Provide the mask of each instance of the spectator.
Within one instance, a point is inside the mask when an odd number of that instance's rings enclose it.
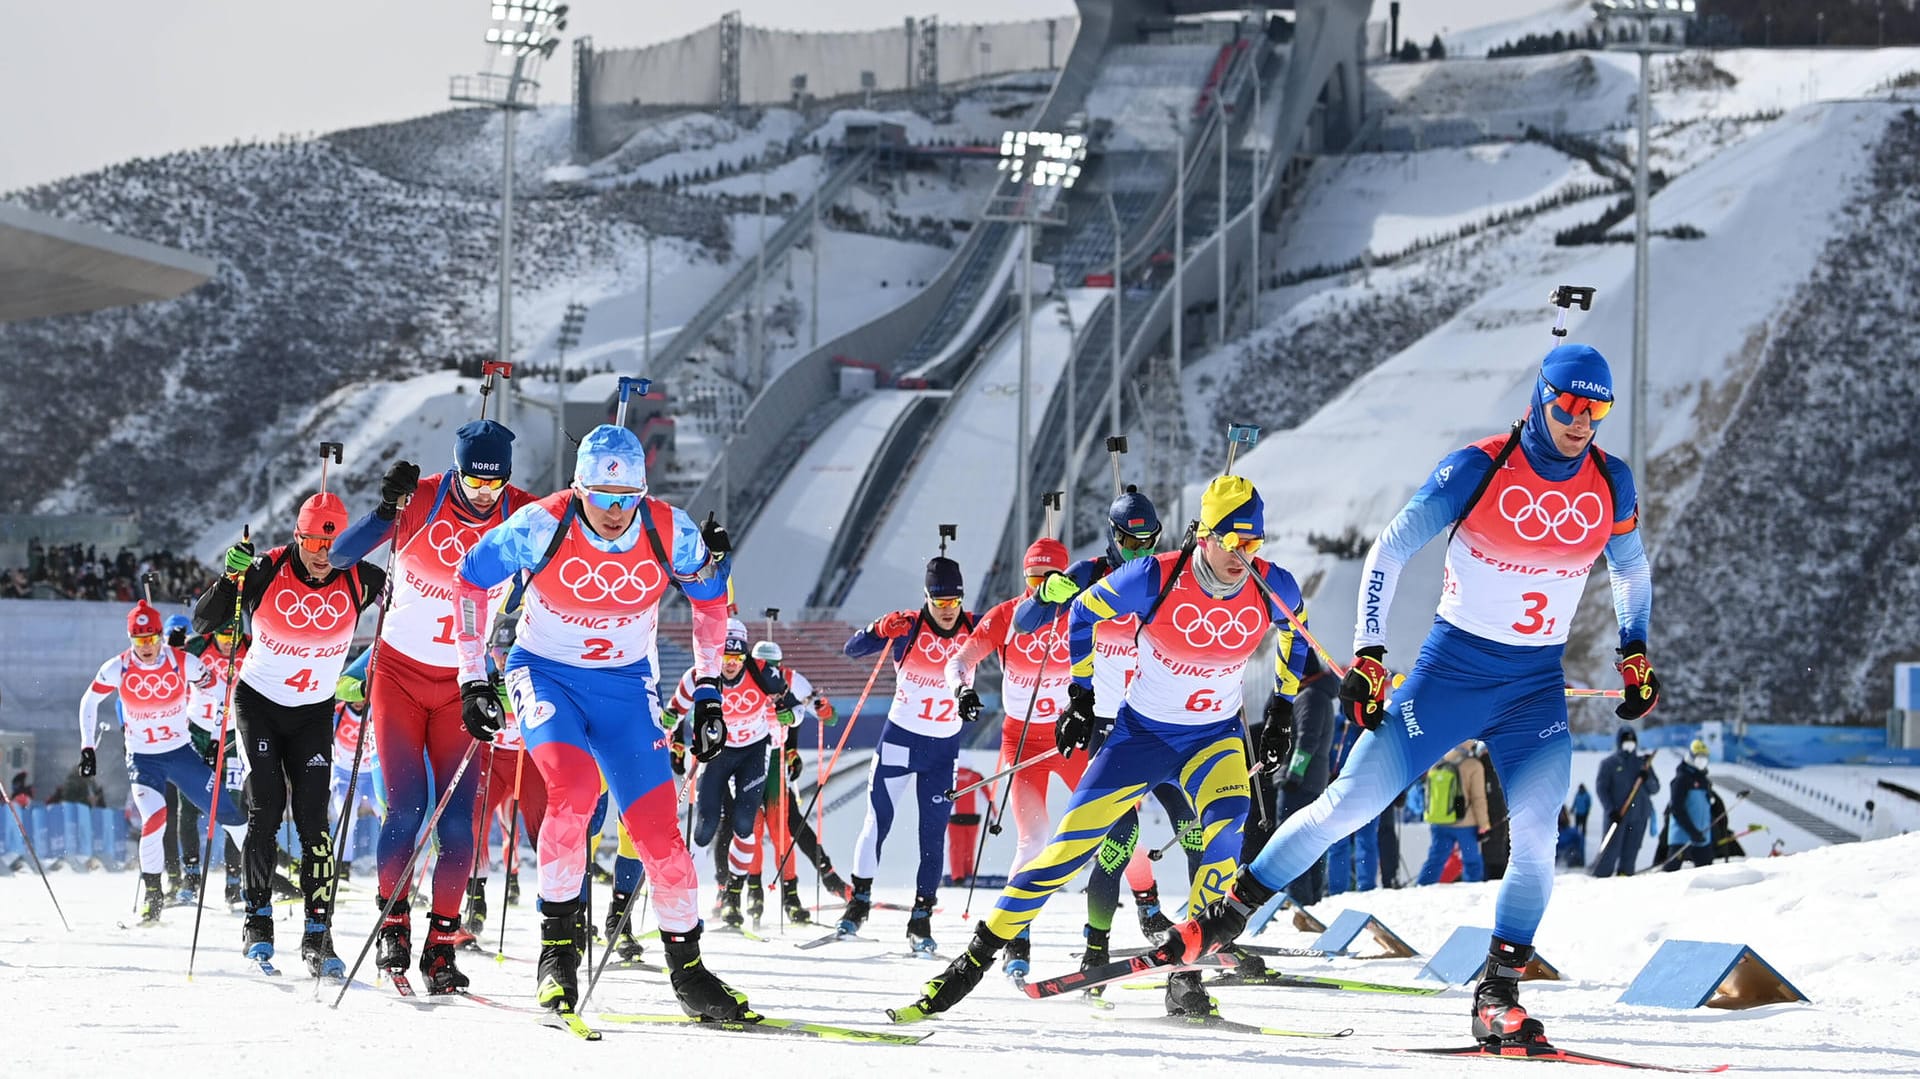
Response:
[[[1591,871],[1594,876],[1632,875],[1643,836],[1653,816],[1653,796],[1659,792],[1659,782],[1651,767],[1652,752],[1641,757],[1637,751],[1637,737],[1632,728],[1623,726],[1617,735],[1617,750],[1602,761],[1597,772],[1595,790],[1609,827]]]
[[[1484,742],[1475,740],[1471,753],[1481,762],[1485,777],[1485,792],[1487,811],[1487,830],[1479,837],[1486,880],[1503,880],[1510,854],[1509,813],[1501,783]]]
[[[1573,817],[1566,808],[1562,807],[1559,813],[1556,852],[1556,863],[1566,868],[1580,868],[1585,866],[1584,845],[1585,835],[1575,826]]]
[[[1397,808],[1390,806],[1375,822],[1336,842],[1328,850],[1325,861],[1328,877],[1327,893],[1333,896],[1350,891],[1366,892],[1374,889],[1381,870],[1380,820],[1391,818]],[[1362,733],[1358,726],[1348,721],[1342,721],[1340,738],[1333,751],[1332,771],[1336,777]]]
[[[62,786],[48,799],[48,804],[67,802],[76,803],[97,808],[105,806],[104,793],[97,781],[90,777],[83,776],[77,763],[70,772]]]
[[[1583,783],[1578,785],[1572,804],[1572,818],[1574,825],[1584,838],[1588,833],[1588,820],[1592,806],[1592,797],[1586,785]],[[1584,857],[1581,864],[1584,865]]]
[[[1747,856],[1743,846],[1732,829],[1726,806],[1716,791],[1709,787],[1710,808],[1713,822],[1712,834],[1713,860],[1730,860],[1735,857],[1743,858]]]
[[[140,577],[147,572],[154,573],[153,600],[189,602],[209,585],[215,575],[189,558],[177,557],[167,550],[140,555],[125,547],[112,559],[101,559],[97,547],[72,544],[45,546],[35,537],[28,544],[28,567],[0,571],[0,596],[7,598],[46,598],[104,600],[130,603],[141,594]]]
[[[11,779],[9,796],[18,808],[24,809],[31,805],[34,797],[34,789],[29,780],[29,773],[23,770],[16,773]]]
[[[1713,859],[1711,786],[1707,776],[1708,748],[1704,741],[1695,738],[1690,747],[1690,756],[1678,765],[1671,785],[1666,840],[1671,852],[1662,864],[1663,871],[1671,872],[1679,869],[1683,860],[1700,867],[1710,865]]]
[[[1425,819],[1430,827],[1431,839],[1428,854],[1419,876],[1419,883],[1424,885],[1437,883],[1450,855],[1458,848],[1462,861],[1462,881],[1478,882],[1484,879],[1479,840],[1488,828],[1484,769],[1479,760],[1470,754],[1471,742],[1464,742],[1447,753],[1426,775],[1425,785],[1427,805]]]
[[[1407,792],[1403,791],[1383,812],[1377,822],[1380,885],[1385,888],[1396,889],[1403,887],[1405,882],[1399,874],[1402,867],[1400,852],[1400,816],[1406,804]]]

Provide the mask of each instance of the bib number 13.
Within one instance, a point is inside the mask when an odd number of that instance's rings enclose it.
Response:
[[[1526,607],[1521,620],[1513,623],[1511,628],[1520,633],[1527,634],[1552,633],[1556,625],[1556,618],[1543,616],[1550,600],[1547,595],[1537,592],[1528,592],[1520,596]]]

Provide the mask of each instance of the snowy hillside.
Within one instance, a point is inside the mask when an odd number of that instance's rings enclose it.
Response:
[[[318,480],[312,445],[324,437],[347,442],[341,485],[351,499],[366,493],[393,454],[438,465],[450,454],[450,429],[475,411],[472,374],[495,349],[500,118],[463,110],[299,141],[212,148],[135,161],[8,196],[30,208],[216,258],[215,280],[174,302],[0,327],[0,399],[40,403],[0,415],[0,466],[9,477],[0,510],[138,513],[148,543],[213,546],[230,540],[234,522],[278,518]],[[528,396],[551,400],[556,330],[568,302],[588,304],[586,333],[568,358],[569,370],[640,372],[645,346],[646,239],[653,237],[653,337],[664,343],[759,246],[757,169],[767,160],[769,231],[810,192],[825,151],[863,111],[807,118],[785,109],[750,113],[736,121],[698,113],[665,119],[601,163],[568,165],[567,109],[528,112],[516,128],[514,348]],[[896,305],[942,267],[992,171],[939,168],[855,185],[824,219],[818,332],[827,340]],[[813,253],[807,247],[768,270],[766,343],[773,372],[808,350]],[[1032,86],[986,86],[939,124],[915,118],[911,128],[925,141],[981,138],[996,109],[1035,99]],[[525,407],[515,415],[524,475],[549,472],[551,416]],[[744,332],[727,326],[719,358],[744,348]]]
[[[1653,201],[1653,228],[1694,227],[1704,239],[1655,241],[1649,429],[1655,450],[1644,496],[1655,567],[1654,657],[1669,691],[1661,715],[1876,721],[1889,700],[1889,664],[1914,657],[1914,501],[1897,492],[1910,487],[1915,450],[1895,418],[1920,385],[1899,347],[1913,300],[1891,283],[1911,273],[1913,215],[1920,179],[1912,109],[1884,88],[1897,73],[1920,69],[1920,50],[1851,52],[1847,58],[1744,51],[1667,59],[1654,94],[1656,165],[1671,177]],[[1270,552],[1306,580],[1342,578],[1338,537],[1372,538],[1445,451],[1502,429],[1522,411],[1551,318],[1544,297],[1559,282],[1598,286],[1595,311],[1573,317],[1573,334],[1610,356],[1619,388],[1630,380],[1632,249],[1624,243],[1557,247],[1555,234],[1599,220],[1628,176],[1630,78],[1611,55],[1565,54],[1519,60],[1390,66],[1372,74],[1393,97],[1384,125],[1416,124],[1467,112],[1553,114],[1566,138],[1327,158],[1309,172],[1304,196],[1283,225],[1282,271],[1293,282],[1264,297],[1264,327],[1188,366],[1185,383],[1196,479],[1219,468],[1220,430],[1230,419],[1264,423],[1268,438],[1245,462],[1270,502]],[[1393,653],[1410,661],[1430,620],[1439,580],[1437,543],[1402,580],[1390,633]],[[1570,650],[1570,677],[1611,685],[1612,616],[1597,572]],[[1350,595],[1316,604],[1331,648],[1346,647]],[[1618,407],[1599,437],[1604,450],[1625,455],[1631,410]],[[1816,78],[1821,94],[1854,100],[1797,104]],[[1578,92],[1547,99],[1536,91],[1557,84]]]

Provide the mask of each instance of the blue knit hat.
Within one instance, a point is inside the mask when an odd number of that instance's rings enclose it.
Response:
[[[464,474],[486,478],[508,478],[512,471],[512,443],[515,437],[512,431],[496,420],[471,420],[456,431],[455,461],[457,469]]]
[[[592,429],[579,443],[574,480],[580,487],[609,486],[623,486],[636,488],[644,494],[647,490],[645,450],[637,435],[627,428],[609,424],[602,424]]]

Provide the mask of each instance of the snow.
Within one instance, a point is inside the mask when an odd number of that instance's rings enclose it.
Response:
[[[337,1013],[316,1002],[293,954],[298,928],[286,904],[277,930],[284,978],[271,987],[239,961],[237,919],[215,908],[206,912],[194,981],[184,978],[193,912],[172,908],[156,930],[116,929],[127,916],[128,874],[55,872],[51,880],[75,933],[64,932],[32,870],[0,877],[0,963],[15,970],[0,986],[10,1059],[35,1077],[92,1076],[105,1056],[220,1060],[224,1071],[261,1072],[304,1058],[347,1073],[380,1072],[401,1054],[432,1046],[434,1069],[452,1074],[533,1074],[607,1066],[642,1037],[649,1070],[740,1074],[778,1059],[783,1068],[809,1074],[954,1076],[1006,1068],[1028,1073],[1095,1064],[1101,1075],[1162,1077],[1172,1070],[1241,1075],[1280,1064],[1291,1075],[1395,1074],[1481,1077],[1492,1065],[1394,1056],[1385,1048],[1466,1042],[1466,989],[1431,998],[1355,997],[1329,992],[1229,988],[1215,991],[1225,1017],[1297,1029],[1356,1031],[1341,1041],[1256,1038],[1128,1024],[1161,1011],[1159,994],[1114,988],[1115,1013],[1095,1016],[1072,1000],[1035,1003],[990,973],[970,998],[939,1021],[891,1028],[882,1009],[911,1000],[938,965],[900,957],[904,911],[877,910],[866,931],[878,941],[799,952],[790,945],[818,936],[819,927],[781,927],[770,909],[761,944],[711,930],[702,943],[708,965],[770,1015],[931,1035],[912,1049],[785,1041],[676,1028],[612,1032],[597,1046],[535,1027],[532,1019],[456,1002],[423,1015],[378,988],[351,989]],[[1526,983],[1522,998],[1559,1041],[1600,1053],[1678,1065],[1731,1064],[1738,1075],[1920,1074],[1920,1045],[1904,1013],[1920,985],[1920,875],[1897,868],[1920,861],[1920,835],[1696,869],[1603,880],[1563,872],[1535,943],[1567,980]],[[1739,1011],[1675,1011],[1617,1004],[1616,1000],[1663,940],[1734,941],[1750,945],[1812,1001]],[[1312,909],[1325,922],[1347,909],[1367,910],[1428,956],[1457,925],[1489,925],[1497,884],[1457,884],[1333,897]],[[1035,974],[1072,969],[1084,907],[1073,890],[1055,896],[1034,927]],[[587,1011],[676,1011],[661,975],[610,972]],[[1284,970],[1414,985],[1423,960],[1270,960]],[[461,962],[478,992],[521,1006],[532,1001],[533,966],[469,956]],[[858,758],[843,759],[829,796],[856,795],[827,818],[828,845],[844,871],[863,805]],[[913,860],[911,809],[898,820],[882,865],[877,897],[906,902]],[[350,963],[375,918],[364,876],[357,873],[337,916],[336,945]],[[933,923],[943,954],[955,954],[968,934],[966,890],[947,887]],[[537,952],[537,918],[525,905],[493,911],[489,941],[505,916],[508,955],[523,961]],[[1256,943],[1303,947],[1313,941],[1278,922]],[[997,873],[1011,852],[1012,829],[989,842],[986,866]],[[1115,923],[1115,947],[1141,943],[1125,908]],[[1180,892],[1178,860],[1161,861],[1163,896]],[[1164,840],[1167,825],[1149,811],[1144,841]],[[973,918],[990,908],[992,891],[972,896]]]
[[[1021,338],[1016,317],[1013,328],[986,347],[990,350],[956,394],[914,473],[915,484],[894,501],[883,521],[870,522],[877,534],[842,605],[849,618],[863,619],[900,606],[917,595],[926,560],[937,552],[936,522],[958,523],[958,537],[947,549],[971,581],[980,582],[996,557],[1013,509]],[[1032,317],[1030,429],[1036,431],[1062,371],[1070,338],[1053,303],[1035,303]],[[1083,324],[1105,294],[1099,290],[1073,289],[1064,292],[1076,326]],[[998,599],[970,594],[969,600],[981,609]]]

